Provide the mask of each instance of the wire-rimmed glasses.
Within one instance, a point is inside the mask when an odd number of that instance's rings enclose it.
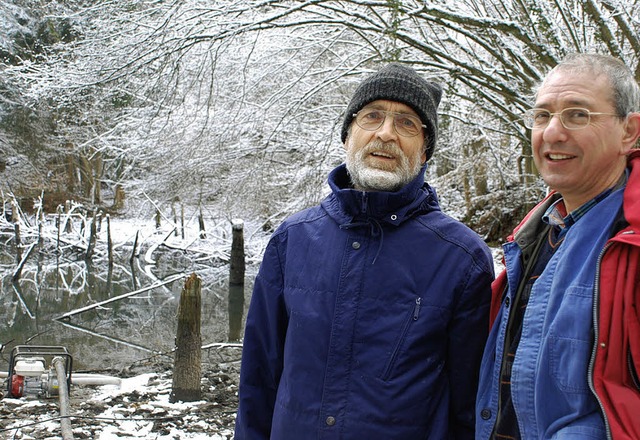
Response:
[[[401,113],[372,108],[366,108],[361,110],[357,113],[353,114],[356,124],[361,128],[368,131],[374,131],[380,128],[384,123],[388,115],[393,116],[393,125],[397,134],[404,137],[413,137],[418,135],[426,127],[417,116],[405,113]]]
[[[559,112],[551,112],[545,109],[539,108],[535,108],[525,111],[523,118],[524,126],[530,129],[543,129],[548,126],[553,116],[559,116],[561,122],[564,128],[571,130],[578,130],[587,127],[591,121],[591,116],[598,115],[618,116],[616,113],[594,112],[584,108],[566,108]]]

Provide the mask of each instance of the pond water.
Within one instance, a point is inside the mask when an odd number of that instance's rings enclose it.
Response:
[[[9,242],[0,243],[0,266],[2,273],[0,280],[0,342],[5,346],[0,357],[0,371],[7,371],[11,350],[17,345],[62,346],[71,353],[74,371],[121,369],[136,363],[153,362],[158,356],[167,357],[174,348],[179,300],[187,276],[195,272],[201,280],[201,329],[203,345],[236,341],[241,337],[251,285],[229,290],[229,264],[208,255],[197,257],[186,254],[183,250],[160,246],[153,251],[153,265],[148,265],[141,256],[130,261],[131,247],[121,247],[115,254],[114,263],[109,267],[105,258],[98,256],[92,262],[65,252],[63,257],[58,257],[49,249],[42,249],[34,253],[16,281],[12,279],[17,264],[15,250]],[[251,281],[253,268],[248,267],[246,279]]]

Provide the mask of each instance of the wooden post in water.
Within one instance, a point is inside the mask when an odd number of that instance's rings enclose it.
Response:
[[[229,341],[239,341],[241,338],[242,322],[244,307],[244,290],[245,260],[243,230],[243,221],[235,218],[232,222],[232,242],[230,264],[228,305],[229,311]]]
[[[56,235],[57,233],[56,242],[56,254],[60,254],[60,242],[61,222],[61,218],[63,210],[64,209],[62,205],[58,205],[56,211]]]
[[[135,239],[133,244],[132,251],[129,261],[130,266],[133,268],[134,262],[134,260],[137,255],[137,249],[139,233],[139,229],[138,231],[136,231]]]
[[[184,213],[184,206],[185,205],[181,204],[181,217],[180,221],[181,229],[181,237],[184,241],[185,237],[185,232]]]
[[[42,199],[41,197],[37,213],[37,219],[38,233],[37,240],[38,244],[42,244],[43,240],[43,230],[45,219],[44,214],[44,210],[42,204]]]
[[[91,261],[94,251],[96,240],[96,228],[97,214],[94,210],[93,216],[90,222],[90,226],[88,242],[85,257],[85,261]]]
[[[19,263],[22,259],[22,250],[21,235],[19,219],[18,211],[19,207],[15,201],[12,201],[11,205],[12,209],[12,216],[11,220],[14,224],[15,243],[16,253],[16,262]]]
[[[111,234],[110,221],[110,215],[108,214],[106,215],[107,233],[107,239],[108,261],[108,267],[111,268],[113,267],[113,247]]]
[[[178,228],[178,217],[176,209],[175,204],[178,200],[174,200],[171,204],[171,211],[173,218],[173,222],[175,226],[174,231],[174,236],[178,236],[179,235]]]
[[[200,207],[199,216],[198,215],[199,225],[199,235],[201,239],[205,239],[206,238],[205,225],[204,219],[202,211],[202,207]]]
[[[178,314],[178,325],[176,339],[176,347],[173,374],[172,390],[170,396],[170,402],[200,400],[201,396],[201,281],[194,272],[186,281],[181,293]]]
[[[15,238],[16,246],[15,244],[16,250],[16,261],[19,263],[22,259],[22,247],[20,229],[20,225],[17,221],[14,225],[14,230]]]
[[[64,227],[64,231],[67,233],[71,233],[73,229],[72,224],[72,219],[70,214],[71,212],[71,203],[69,200],[65,201],[65,209],[66,219]]]

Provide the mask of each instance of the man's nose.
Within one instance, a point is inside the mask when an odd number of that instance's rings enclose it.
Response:
[[[388,141],[396,138],[397,134],[394,125],[395,123],[393,115],[386,115],[385,119],[382,125],[378,129],[376,135],[383,141]]]
[[[562,122],[561,115],[557,114],[552,115],[547,126],[543,130],[543,139],[547,142],[552,143],[565,138],[567,131]]]

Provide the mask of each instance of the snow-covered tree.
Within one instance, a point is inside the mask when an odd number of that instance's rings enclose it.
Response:
[[[426,77],[443,84],[446,92],[440,109],[441,137],[428,177],[438,188],[445,208],[491,239],[500,239],[543,190],[532,161],[528,135],[519,117],[529,105],[536,83],[569,51],[599,51],[620,57],[640,75],[640,9],[637,1],[600,1],[464,0],[460,1],[376,0],[267,1],[263,0],[197,0],[158,2],[132,0],[115,2],[58,2],[66,7],[40,16],[42,21],[73,24],[75,39],[57,41],[36,63],[14,62],[9,69],[22,99],[55,113],[54,148],[60,155],[100,160],[91,168],[95,186],[125,185],[130,197],[142,196],[167,204],[177,199],[220,211],[219,215],[254,217],[270,225],[295,210],[319,200],[327,171],[343,159],[337,130],[347,101],[360,79],[383,63],[394,61],[410,64]]]

